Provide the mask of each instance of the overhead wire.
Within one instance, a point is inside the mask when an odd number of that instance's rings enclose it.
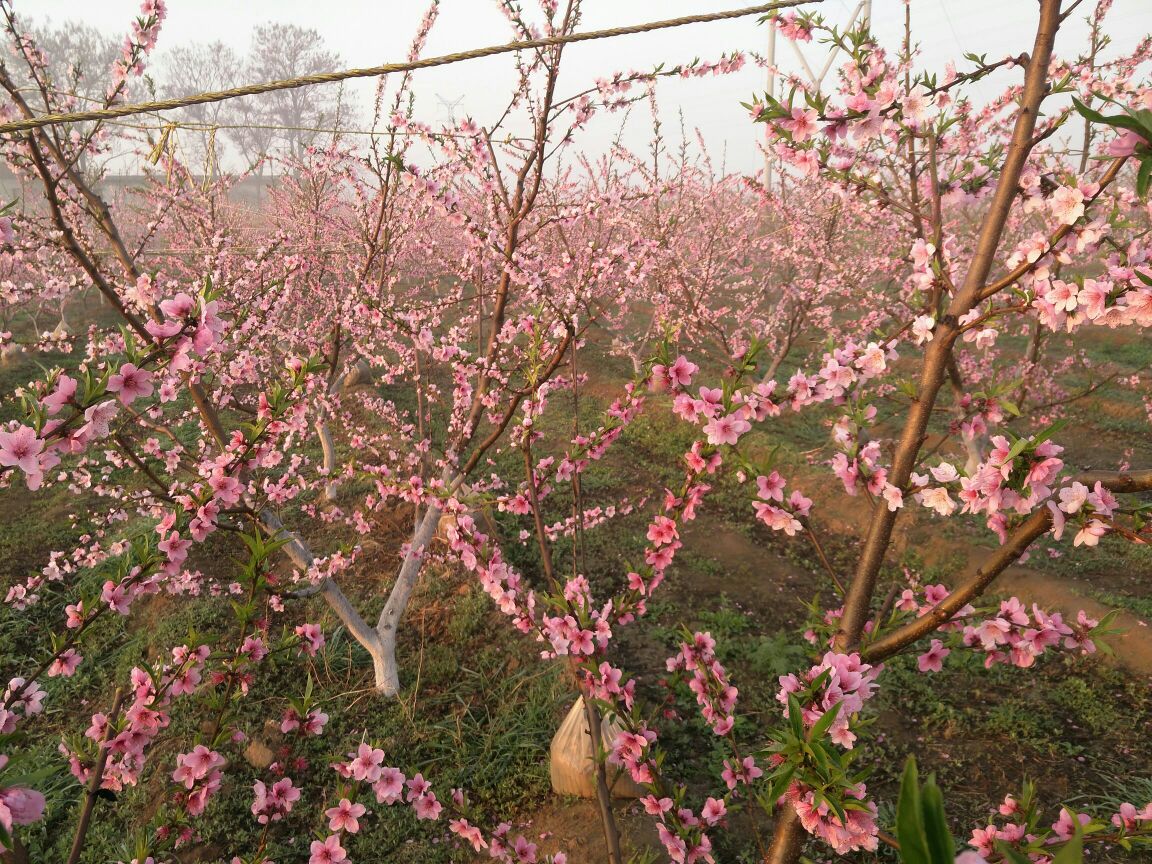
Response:
[[[53,125],[107,119],[169,110],[313,85],[436,67],[513,52],[643,33],[693,24],[734,19],[810,3],[818,3],[822,0],[777,0],[777,2],[712,13],[706,13],[600,30],[517,41],[434,57],[364,68],[356,68],[251,84],[220,91],[213,91],[177,98],[114,106],[96,110],[38,115],[0,124],[0,134],[28,131]]]

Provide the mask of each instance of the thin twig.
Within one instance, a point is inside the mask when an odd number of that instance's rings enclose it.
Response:
[[[77,864],[84,846],[96,799],[102,785],[104,769],[108,759],[110,743],[115,734],[115,727],[125,695],[124,688],[118,688],[115,693],[112,709],[106,720],[105,732],[99,746],[99,752],[89,780],[82,809],[67,864]]]

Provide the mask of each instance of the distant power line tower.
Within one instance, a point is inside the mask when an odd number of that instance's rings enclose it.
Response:
[[[466,96],[462,95],[454,100],[447,100],[436,93],[437,100],[447,113],[449,122],[455,125],[455,110],[464,100]]]
[[[823,82],[841,49],[835,45],[830,49],[818,74],[814,70],[799,43],[793,38],[787,38],[803,70],[803,75],[815,91],[821,92]],[[779,32],[775,26],[769,26],[766,60],[768,67],[767,83],[768,93],[776,97],[776,49]],[[872,0],[859,0],[848,20],[846,29],[851,30],[858,24],[865,27],[870,26],[872,11]],[[764,151],[764,188],[770,191],[773,171],[774,157],[769,145],[770,133],[766,128]]]

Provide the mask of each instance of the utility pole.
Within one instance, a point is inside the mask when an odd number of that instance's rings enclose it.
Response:
[[[768,45],[766,59],[768,67],[767,86],[767,93],[771,96],[775,97],[775,83],[776,79],[775,64],[775,54],[777,34],[777,28],[771,23],[768,29]],[[771,194],[773,156],[770,147],[770,130],[766,124],[765,129],[764,158],[764,186],[766,194]]]

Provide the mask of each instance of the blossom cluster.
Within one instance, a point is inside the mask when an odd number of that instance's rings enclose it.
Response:
[[[780,688],[776,698],[784,707],[784,714],[788,717],[790,696],[796,696],[799,700],[804,726],[812,727],[829,711],[836,711],[836,715],[828,729],[828,734],[833,742],[846,749],[852,749],[857,738],[851,727],[854,718],[875,691],[876,680],[883,668],[862,662],[858,653],[841,653],[830,651],[825,653],[820,663],[811,667],[801,678],[792,673],[779,677]]]
[[[715,656],[716,642],[709,633],[696,632],[691,644],[682,642],[678,653],[667,660],[666,667],[669,672],[683,671],[692,674],[688,685],[700,706],[702,715],[715,734],[723,736],[731,732],[735,723],[735,710],[738,692],[730,682],[724,667]]]

